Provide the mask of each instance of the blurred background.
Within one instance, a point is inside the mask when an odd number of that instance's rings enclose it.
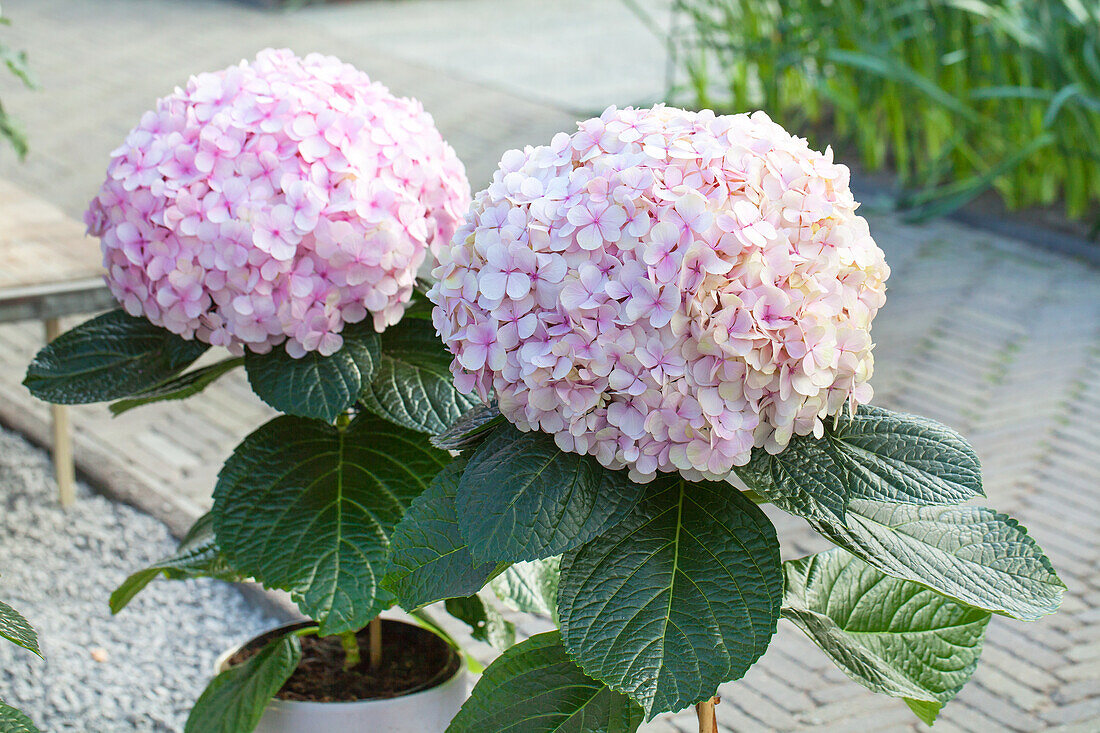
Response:
[[[674,104],[732,113],[759,109],[853,168],[856,195],[893,270],[887,304],[876,320],[876,403],[946,421],[972,440],[984,462],[989,503],[1016,516],[1045,547],[1069,588],[1062,612],[1030,625],[993,620],[974,681],[940,714],[940,731],[1100,731],[1100,441],[1092,427],[1100,417],[1100,16],[1097,0],[447,0],[408,0],[317,3],[214,0],[6,0],[0,30],[0,78],[0,136],[0,181],[76,220],[101,183],[108,157],[145,110],[194,73],[223,68],[270,46],[337,55],[395,91],[421,100],[464,162],[474,191],[487,185],[504,150],[540,143],[611,106]],[[41,323],[0,324],[0,527],[0,596],[38,625],[48,662],[0,646],[0,697],[21,706],[50,731],[178,731],[218,652],[275,622],[270,607],[213,581],[156,584],[116,619],[109,616],[105,598],[131,569],[163,553],[209,503],[217,469],[239,440],[271,415],[240,380],[224,379],[180,408],[154,405],[113,419],[103,405],[74,409],[77,467],[86,483],[74,509],[59,510],[47,456],[27,442],[49,443],[48,411],[19,385],[26,366],[43,341]],[[743,680],[723,686],[718,718],[726,731],[909,731],[920,725],[902,702],[867,692],[847,678],[785,621],[766,656]],[[787,558],[827,547],[802,521],[772,511]],[[694,714],[658,718],[646,733],[694,730]],[[0,230],[26,224],[28,207],[8,206],[0,217]],[[74,238],[71,247],[99,251],[95,240]],[[518,618],[521,628],[539,629],[539,620]]]

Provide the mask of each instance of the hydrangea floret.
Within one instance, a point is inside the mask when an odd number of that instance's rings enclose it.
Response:
[[[112,156],[104,186],[85,214],[89,232],[101,239],[108,284],[127,312],[180,335],[241,352],[245,347],[260,354],[285,341],[291,357],[315,351],[327,356],[341,349],[343,325],[371,318],[378,332],[399,320],[412,292],[416,274],[428,253],[449,240],[470,200],[463,167],[418,101],[398,98],[364,73],[332,57],[313,54],[301,59],[286,49],[261,51],[253,62],[195,76],[145,114]]]
[[[870,325],[884,301],[888,268],[849,190],[849,170],[786,132],[763,113],[722,116],[658,106],[651,109],[608,109],[601,117],[583,122],[575,134],[558,133],[549,145],[506,152],[491,185],[477,196],[469,217],[434,273],[435,324],[455,357],[451,368],[461,390],[476,390],[484,401],[495,395],[503,415],[521,429],[550,432],[563,450],[592,454],[608,469],[628,467],[635,480],[649,480],[659,471],[722,479],[749,460],[753,446],[779,453],[794,435],[821,435],[825,418],[870,400],[873,363]]]

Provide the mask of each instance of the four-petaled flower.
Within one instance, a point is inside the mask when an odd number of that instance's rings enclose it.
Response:
[[[603,199],[582,202],[571,208],[566,217],[568,222],[579,230],[576,234],[577,242],[583,249],[594,250],[602,247],[605,242],[618,242],[623,226],[627,221],[627,216],[623,208]]]

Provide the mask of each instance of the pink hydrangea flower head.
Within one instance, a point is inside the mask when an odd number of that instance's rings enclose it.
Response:
[[[354,67],[315,53],[300,60],[288,50],[263,50],[253,62],[193,77],[144,116],[112,156],[104,185],[84,216],[90,233],[101,238],[108,285],[127,311],[179,334],[242,352],[245,347],[262,354],[282,342],[293,357],[313,350],[327,355],[341,348],[343,325],[371,318],[377,331],[399,320],[411,295],[417,271],[428,255],[447,244],[470,203],[469,188],[463,166],[418,101],[398,98]]]
[[[763,113],[722,116],[658,106],[651,109],[609,109],[599,118],[583,122],[572,137],[562,132],[547,146],[507,152],[490,186],[476,196],[466,220],[440,258],[431,292],[436,327],[455,357],[451,367],[459,386],[497,400],[504,415],[520,429],[550,432],[563,450],[591,454],[610,469],[628,468],[634,480],[649,481],[659,472],[679,471],[688,479],[726,479],[759,447],[778,453],[794,435],[821,435],[826,419],[870,399],[873,364],[870,325],[884,301],[888,268],[849,189],[849,170],[786,132]]]

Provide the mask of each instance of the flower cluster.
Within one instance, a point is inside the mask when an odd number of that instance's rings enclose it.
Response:
[[[883,303],[888,268],[850,194],[848,170],[786,132],[763,114],[725,116],[660,107],[608,111],[580,124],[576,134],[559,133],[548,146],[506,152],[489,188],[478,195],[450,250],[442,252],[432,292],[435,325],[455,357],[451,366],[459,388],[497,399],[503,414],[521,429],[550,432],[563,450],[592,454],[609,469],[628,467],[634,480],[648,481],[659,471],[679,471],[689,478],[725,478],[748,461],[754,445],[778,453],[794,435],[821,434],[824,418],[871,399],[871,321]]]
[[[184,89],[160,100],[112,155],[106,181],[84,217],[90,233],[101,238],[108,285],[127,311],[181,335],[241,352],[245,346],[260,354],[285,341],[288,353],[297,357],[313,350],[328,355],[342,347],[342,326],[372,317],[377,331],[399,321],[429,247],[434,252],[449,240],[469,204],[469,187],[462,165],[418,101],[398,98],[350,65],[316,54],[300,59],[287,50],[262,51],[254,62],[192,77]]]

